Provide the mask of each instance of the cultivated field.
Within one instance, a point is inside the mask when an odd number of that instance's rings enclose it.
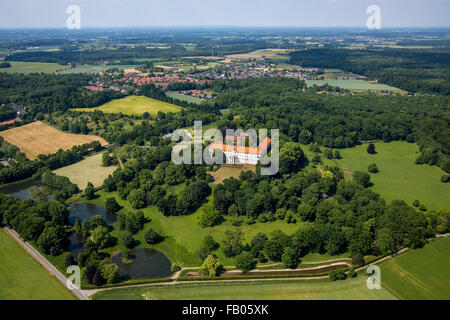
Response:
[[[385,289],[377,290],[369,290],[366,286],[366,282],[367,276],[361,276],[357,278],[333,282],[327,280],[323,281],[314,280],[312,281],[258,281],[250,283],[246,282],[237,283],[203,284],[187,284],[172,286],[158,286],[108,290],[98,293],[94,298],[100,300],[120,300],[124,299],[149,300],[185,299],[190,300],[208,300],[212,299],[225,300],[245,299],[252,300],[271,300],[275,299],[284,300],[352,300],[360,300],[364,299],[373,300],[390,300],[397,299]]]
[[[411,250],[393,259],[387,260],[380,265],[381,273],[381,282],[383,286],[400,299],[434,299],[450,300],[450,276],[449,272],[450,268],[450,237],[435,240],[421,249]]]
[[[239,178],[241,172],[246,171],[251,171],[255,172],[256,168],[256,166],[248,164],[241,164],[239,165],[222,165],[217,171],[213,172],[209,172],[214,178],[215,179],[213,183],[215,185],[222,183],[225,179],[233,177],[237,179]]]
[[[72,109],[78,111],[91,112],[95,110],[99,110],[106,113],[120,113],[132,115],[141,115],[146,112],[154,115],[161,111],[165,113],[172,112],[178,112],[181,108],[175,105],[154,99],[149,98],[142,96],[130,96],[120,99],[116,99],[108,102],[100,107],[92,108],[82,108]]]
[[[116,166],[102,167],[102,153],[98,153],[79,162],[59,169],[53,171],[55,174],[68,177],[71,182],[74,183],[82,190],[86,187],[88,182],[90,182],[95,186],[93,187],[98,187],[102,185],[104,180],[118,168]]]
[[[11,68],[0,69],[0,72],[17,73],[53,73],[59,71],[66,70],[70,67],[61,65],[54,63],[28,62],[8,62],[11,64]]]
[[[271,59],[278,60],[288,60],[288,57],[282,55],[285,55],[291,50],[287,49],[259,49],[261,50],[256,50],[248,53],[238,54],[226,55],[227,60],[229,59],[233,60],[237,59],[238,60],[245,60],[254,59],[259,60],[263,58],[264,57]],[[227,61],[222,61],[225,62],[229,62]]]
[[[376,148],[377,154],[371,155],[366,152],[367,144],[360,145],[353,148],[339,150],[343,158],[340,160],[325,162],[331,164],[335,162],[350,176],[351,172],[358,171],[367,172],[368,165],[375,163],[379,169],[378,173],[371,174],[371,181],[374,183],[373,190],[378,193],[389,202],[396,199],[405,200],[410,206],[416,198],[429,209],[450,209],[450,184],[440,183],[440,178],[444,173],[441,169],[435,166],[423,165],[416,165],[415,160],[418,155],[418,145],[405,142],[396,141],[388,143],[378,142],[374,143]]]
[[[113,69],[117,69],[121,70],[126,69],[131,69],[137,66],[133,65],[81,65],[74,68],[67,69],[60,72],[58,73],[62,74],[81,73],[97,73],[102,72],[106,70]]]
[[[0,136],[10,143],[17,146],[29,159],[35,159],[40,154],[48,154],[57,152],[60,149],[69,149],[73,146],[80,145],[94,141],[99,141],[103,146],[108,144],[103,138],[92,135],[85,135],[71,134],[60,131],[40,121],[37,121],[26,125],[0,132]]]
[[[66,300],[75,298],[60,282],[53,277],[20,246],[0,228],[0,300]]]
[[[343,88],[341,89],[356,90],[364,91],[371,90],[385,91],[398,92],[405,92],[400,89],[384,84],[377,83],[373,83],[368,81],[360,80],[305,80],[309,88],[315,85],[321,86],[327,84],[331,86],[338,87]]]

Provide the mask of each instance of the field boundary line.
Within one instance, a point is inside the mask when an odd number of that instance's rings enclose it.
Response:
[[[50,275],[54,277],[62,283],[65,288],[66,288],[80,300],[89,300],[89,297],[85,295],[83,291],[77,288],[70,290],[67,287],[67,278],[58,270],[40,253],[24,240],[20,236],[17,232],[12,229],[6,227],[2,229],[12,238],[33,258],[47,270],[50,274]]]

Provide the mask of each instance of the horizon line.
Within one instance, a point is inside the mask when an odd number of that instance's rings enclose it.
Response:
[[[371,30],[364,26],[271,26],[257,25],[251,26],[229,25],[153,25],[147,26],[87,26],[80,29],[69,29],[64,26],[53,27],[49,26],[45,27],[31,27],[27,26],[21,27],[0,27],[0,30],[15,30],[19,29],[24,30],[58,30],[81,31],[84,29],[112,29],[116,28],[123,29],[129,29],[136,28],[134,29],[157,28],[243,28],[271,28],[275,29],[286,28],[295,28],[299,29],[303,28],[308,29],[323,29],[327,28],[348,29],[362,29],[374,32],[379,32],[385,29],[422,29],[445,28],[450,28],[450,25],[422,26],[385,26],[378,30]]]

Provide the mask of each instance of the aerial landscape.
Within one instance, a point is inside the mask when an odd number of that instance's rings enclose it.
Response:
[[[157,17],[147,23],[140,12],[151,7],[165,9],[167,4],[126,0],[129,10],[115,0],[102,19],[93,19],[103,1],[57,4],[44,0],[39,8],[21,1],[1,1],[6,11],[0,15],[0,300],[446,300],[450,300],[450,48],[450,27],[446,18],[450,4],[431,0],[425,13],[412,0],[410,15],[401,14],[396,4],[371,5],[365,1],[319,1],[315,4],[297,1],[313,13],[300,24],[286,12],[271,19],[271,5],[246,19],[216,3],[193,14],[197,23],[181,16],[189,0],[169,16],[181,20],[170,24]],[[316,7],[346,15],[317,22]],[[60,18],[38,18],[47,10]],[[282,1],[277,8],[286,10],[290,1]],[[188,309],[190,316],[209,311]],[[421,23],[408,20],[423,13]],[[254,10],[243,3],[242,12]],[[210,11],[215,18],[200,18]],[[124,21],[115,24],[120,13]],[[132,7],[137,17],[129,17]]]

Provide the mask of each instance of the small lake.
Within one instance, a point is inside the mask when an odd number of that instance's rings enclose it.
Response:
[[[84,219],[90,221],[91,218],[96,215],[100,215],[106,222],[108,226],[116,222],[116,215],[112,214],[108,215],[104,207],[94,204],[83,202],[78,202],[70,205],[69,216],[69,223],[74,224],[76,219],[80,220],[80,224]]]
[[[84,241],[83,243],[83,238],[81,235],[77,235],[76,232],[73,232],[68,238],[69,243],[67,247],[67,249],[71,254],[73,257],[77,258],[79,253],[84,251],[84,246],[83,248]]]
[[[159,278],[167,277],[171,275],[171,262],[163,253],[155,249],[143,248],[139,248],[135,250],[135,256],[132,262],[128,264],[122,263],[122,253],[112,256],[112,262],[116,263],[119,267],[120,272],[124,280],[136,279]]]
[[[26,200],[30,199],[37,200],[51,200],[53,197],[51,193],[56,189],[45,186],[37,179],[26,179],[28,180],[21,181],[3,186],[0,187],[0,192],[15,198],[19,200]]]

